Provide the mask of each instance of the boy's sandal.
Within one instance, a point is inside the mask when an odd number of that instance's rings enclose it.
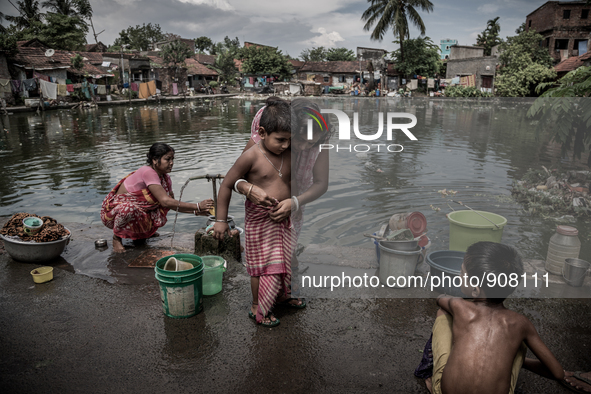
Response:
[[[279,318],[278,320],[276,317],[274,321],[270,319],[270,316],[272,316],[272,313],[269,313],[264,317],[269,318],[270,322],[265,322],[257,323],[259,322],[256,323],[261,325],[261,326],[270,328],[275,327],[280,324]],[[253,311],[249,311],[249,318],[250,318],[256,321],[256,315],[251,312]]]
[[[307,305],[305,301],[303,300],[301,300],[301,304],[294,304],[289,301],[291,301],[296,300],[297,302],[298,298],[289,298],[284,301],[280,302],[279,305],[286,306],[297,309],[304,309]]]

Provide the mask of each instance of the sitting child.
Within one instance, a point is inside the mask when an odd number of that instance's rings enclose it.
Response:
[[[291,208],[291,150],[289,149],[291,140],[291,111],[289,103],[283,100],[268,101],[261,117],[259,131],[260,141],[242,154],[225,176],[219,192],[217,211],[218,216],[214,228],[214,237],[221,240],[228,231],[227,218],[228,207],[233,187],[238,180],[244,178],[251,185],[246,193],[247,197],[255,184],[276,201],[276,205],[272,207],[257,205],[247,200],[245,204],[245,250],[247,271],[251,278],[251,288],[253,300],[249,316],[265,327],[274,327],[280,323],[271,313],[271,309],[275,302],[288,302],[292,300],[289,296],[291,280],[291,261],[295,240],[294,230],[290,220]],[[301,302],[294,307],[303,308],[306,304]]]
[[[497,280],[494,287],[484,280],[482,287],[470,286],[470,278],[476,277],[479,281],[485,275],[494,274],[497,278],[503,274],[507,275],[516,274],[519,278],[523,271],[523,265],[520,256],[513,247],[491,242],[478,242],[468,248],[461,268],[462,284],[461,292],[472,299],[472,301],[442,295],[436,301],[440,307],[433,328],[432,344],[433,360],[433,377],[426,380],[427,388],[433,393],[474,393],[483,394],[494,393],[505,394],[514,392],[518,374],[521,367],[548,378],[560,380],[564,379],[564,371],[559,363],[541,339],[533,325],[525,316],[505,308],[503,304],[504,299],[512,293],[515,288],[510,286],[500,287]],[[538,360],[525,358],[528,347]]]

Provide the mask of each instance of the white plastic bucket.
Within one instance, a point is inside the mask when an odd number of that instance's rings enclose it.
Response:
[[[378,244],[380,250],[379,267],[378,276],[382,285],[390,287],[404,288],[409,287],[408,283],[409,283],[408,277],[414,275],[414,274],[422,248],[418,247],[417,250],[407,251],[393,250]],[[398,286],[396,279],[400,276],[403,276],[407,278],[403,282],[401,279],[398,283],[404,282],[405,286]],[[388,277],[394,277],[388,282]]]

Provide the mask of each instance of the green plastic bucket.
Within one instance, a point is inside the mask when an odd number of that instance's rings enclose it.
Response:
[[[447,214],[450,226],[449,250],[453,250],[465,252],[470,245],[480,241],[501,242],[503,229],[507,222],[507,219],[499,215],[492,213],[483,211],[461,210]]]
[[[220,256],[201,256],[204,265],[203,282],[203,294],[207,296],[218,294],[222,289],[222,285],[223,273],[226,269],[225,264],[226,261]]]
[[[174,318],[187,318],[195,315],[202,310],[202,288],[203,262],[200,257],[192,254],[174,254],[176,255],[167,256],[158,260],[155,267],[155,276],[159,283],[163,310],[166,316]],[[194,268],[181,271],[169,271],[162,269],[170,257],[190,263],[194,266]]]

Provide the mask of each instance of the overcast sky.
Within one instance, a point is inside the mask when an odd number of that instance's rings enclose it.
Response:
[[[246,41],[275,46],[294,57],[298,56],[303,49],[315,46],[336,47],[345,47],[354,51],[357,46],[395,50],[391,31],[379,42],[369,40],[370,32],[365,32],[360,17],[368,5],[367,0],[299,0],[293,1],[273,0],[90,0],[94,12],[93,21],[97,33],[103,30],[98,39],[108,45],[112,44],[120,31],[130,26],[149,22],[160,25],[163,31],[178,34],[185,38],[208,36],[214,41],[221,41],[226,35],[231,38],[238,37],[241,43]],[[516,28],[525,21],[525,16],[546,2],[541,0],[432,0],[434,7],[433,13],[420,12],[426,27],[426,33],[437,45],[441,39],[450,38],[457,39],[461,45],[473,45],[477,36],[486,26],[486,21],[500,15],[501,37],[512,36]],[[0,3],[0,11],[15,16],[16,10],[5,0]],[[411,37],[417,37],[420,33],[415,29],[411,29]],[[87,38],[89,43],[95,43],[91,32]]]

